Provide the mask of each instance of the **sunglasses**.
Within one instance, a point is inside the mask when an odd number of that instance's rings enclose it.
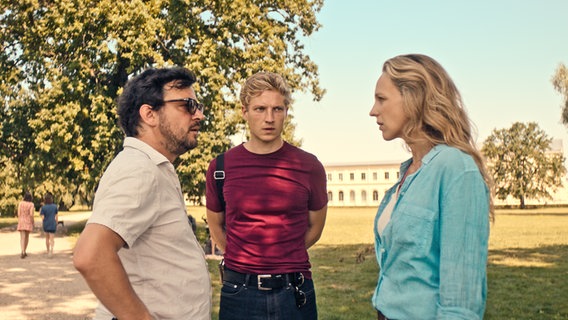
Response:
[[[194,115],[198,109],[202,114],[204,110],[204,105],[196,100],[191,98],[184,98],[182,99],[176,99],[168,100],[164,101],[164,103],[173,102],[184,102],[184,105],[187,110],[190,114],[190,115]]]
[[[295,299],[297,307],[300,308],[306,304],[307,302],[307,298],[305,293],[297,287],[296,288],[294,295],[295,293]]]

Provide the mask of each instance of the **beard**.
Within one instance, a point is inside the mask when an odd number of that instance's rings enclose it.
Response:
[[[193,124],[186,130],[179,128],[175,133],[170,122],[165,119],[160,123],[159,127],[161,135],[165,138],[164,145],[167,151],[178,156],[183,154],[197,146],[197,138],[191,138],[190,135],[192,129],[199,129],[199,124]]]

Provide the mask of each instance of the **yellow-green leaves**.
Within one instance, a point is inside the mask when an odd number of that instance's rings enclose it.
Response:
[[[564,96],[564,105],[562,109],[561,120],[564,125],[568,126],[568,68],[563,64],[559,64],[554,76],[553,75],[552,81],[554,88]]]
[[[0,0],[5,10],[0,15],[0,46],[0,91],[4,104],[0,112],[0,161],[8,161],[16,168],[18,188],[45,190],[57,185],[57,191],[66,194],[70,204],[76,200],[90,203],[100,175],[121,145],[123,137],[117,125],[115,100],[129,77],[149,67],[184,66],[195,72],[199,82],[195,87],[199,98],[205,103],[207,119],[203,124],[198,148],[180,159],[177,164],[184,190],[193,199],[199,199],[204,192],[204,171],[209,160],[230,147],[230,137],[243,128],[238,99],[239,84],[247,77],[261,70],[277,72],[286,77],[294,91],[310,91],[318,101],[324,92],[319,83],[317,66],[304,52],[302,39],[320,28],[315,16],[322,6],[322,0],[281,0],[277,1],[221,0],[94,0],[14,1]],[[299,144],[294,137],[294,125],[290,122],[285,133],[286,139]],[[0,185],[0,199],[5,188]]]

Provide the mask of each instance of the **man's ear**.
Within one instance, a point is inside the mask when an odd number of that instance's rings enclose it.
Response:
[[[245,108],[244,104],[241,109],[243,119],[248,120],[247,117],[247,113],[248,111],[246,106]]]
[[[147,104],[144,104],[140,107],[139,112],[140,117],[141,121],[141,124],[145,124],[153,127],[157,125],[158,123],[158,115],[157,111],[153,109],[153,107]]]

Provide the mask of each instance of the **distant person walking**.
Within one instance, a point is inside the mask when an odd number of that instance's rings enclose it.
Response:
[[[32,201],[32,196],[30,192],[26,192],[23,199],[19,204],[17,213],[18,217],[18,224],[17,229],[20,233],[20,239],[21,253],[20,258],[23,259],[28,256],[26,252],[29,241],[29,234],[33,231],[34,223],[34,205]]]
[[[53,253],[54,243],[54,237],[58,221],[58,210],[57,206],[53,202],[53,195],[49,192],[44,195],[44,205],[40,209],[40,215],[42,218],[43,223],[42,224],[43,230],[45,234],[46,240],[46,246],[48,257],[52,257]]]

